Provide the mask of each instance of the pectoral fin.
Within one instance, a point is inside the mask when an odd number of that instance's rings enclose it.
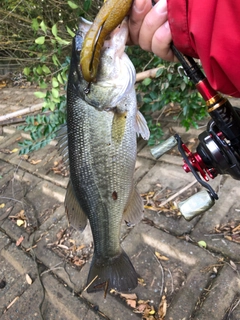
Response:
[[[143,217],[144,208],[143,207],[143,201],[141,197],[138,192],[134,189],[133,190],[129,199],[126,207],[123,214],[123,220],[124,220],[133,224],[138,224],[136,223],[140,222]]]
[[[76,229],[82,231],[84,230],[87,224],[87,217],[77,200],[74,192],[71,180],[70,180],[68,184],[65,200],[65,202],[64,202],[67,215],[69,223],[72,226]]]
[[[136,119],[135,128],[138,135],[141,135],[144,140],[148,140],[150,136],[150,132],[146,121],[144,117],[140,111],[138,111],[136,117]]]

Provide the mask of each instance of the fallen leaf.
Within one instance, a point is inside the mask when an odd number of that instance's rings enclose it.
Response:
[[[126,303],[131,307],[134,309],[136,308],[136,304],[137,304],[136,300],[128,299],[126,299]]]
[[[27,274],[26,275],[26,280],[29,285],[31,285],[33,281],[32,281],[31,277]]]
[[[23,219],[21,220],[26,220],[25,211],[23,210],[21,210],[18,215],[19,215],[19,218]]]
[[[148,205],[144,205],[144,208],[152,211],[160,211],[160,208],[155,207]]]
[[[168,258],[167,257],[162,255],[158,252],[155,251],[155,253],[156,257],[160,260],[163,260],[166,261],[170,259]]]
[[[67,245],[58,244],[58,248],[59,247],[63,249],[69,250],[69,247],[65,246]]]
[[[18,226],[22,226],[24,223],[24,221],[20,219],[17,219],[17,224]]]
[[[76,245],[72,245],[69,249],[73,252],[75,253],[77,248]]]
[[[155,310],[153,308],[150,312],[149,310],[149,314],[151,315],[155,314]]]
[[[230,241],[232,241],[232,237],[230,236],[226,236],[228,235],[224,236],[224,238]]]
[[[85,245],[81,245],[75,249],[77,250],[75,251],[79,251],[83,249],[84,247],[85,249]]]
[[[31,159],[33,160],[28,161],[33,165],[35,165],[41,162],[42,160],[41,159],[37,160]]]
[[[240,230],[240,224],[232,230],[233,233]]]
[[[145,304],[145,305],[149,303],[151,301],[147,300],[138,300],[138,304]]]
[[[160,303],[158,311],[158,315],[160,320],[163,320],[166,314],[167,308],[167,304],[166,297],[167,296],[163,295]]]
[[[216,273],[217,273],[217,268],[215,267],[213,267],[213,272]]]
[[[142,303],[138,305],[135,311],[133,312],[138,313],[143,313],[146,308],[146,303]],[[137,302],[139,303],[139,301]]]
[[[198,241],[198,245],[203,248],[206,248],[207,246],[206,242],[204,241]]]
[[[240,243],[240,234],[235,234],[237,235],[233,234],[232,239],[234,242],[239,243]]]
[[[0,205],[0,209],[5,207],[5,204],[3,203],[1,204]]]
[[[154,196],[155,192],[151,192],[147,193],[141,194],[141,198],[142,197],[152,198]]]
[[[11,153],[15,153],[18,152],[18,148],[13,148],[15,149],[11,150]]]
[[[23,160],[28,160],[30,156],[26,154],[24,155],[22,155],[21,158]]]
[[[153,307],[154,306],[146,305],[146,308],[143,313],[143,319],[150,320],[150,319],[154,319],[153,314],[155,314],[155,311]]]
[[[139,278],[138,278],[138,284],[144,286],[146,286],[146,284],[144,280],[145,279]]]
[[[127,294],[121,293],[120,292],[120,297],[127,299],[134,300],[138,299],[137,298],[137,295],[134,293]]]
[[[62,229],[57,233],[56,237],[57,235],[57,240],[59,241],[63,236],[66,230],[67,229]]]
[[[85,264],[85,260],[83,260],[77,257],[74,257],[72,261],[76,266],[80,266],[80,267],[84,265]]]
[[[16,242],[16,246],[19,246],[22,242],[24,239],[24,238],[22,235]]]
[[[236,272],[237,268],[236,264],[232,261],[230,259],[230,264],[234,271],[235,270]]]

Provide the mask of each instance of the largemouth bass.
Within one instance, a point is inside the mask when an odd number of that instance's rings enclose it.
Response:
[[[92,83],[90,89],[86,90],[88,84],[84,79],[79,65],[80,53],[85,35],[92,24],[82,19],[76,36],[73,41],[72,55],[67,90],[67,129],[70,178],[65,201],[65,205],[70,224],[83,231],[89,218],[94,244],[94,252],[87,281],[89,293],[96,290],[104,284],[119,291],[128,291],[135,288],[138,282],[138,276],[130,260],[120,245],[120,234],[121,224],[123,220],[136,223],[142,218],[143,210],[142,199],[135,189],[133,183],[133,176],[136,158],[136,132],[148,140],[149,132],[145,119],[137,109],[136,96],[134,87],[135,77],[135,70],[124,50],[128,35],[128,28],[126,19],[112,32],[108,40],[104,42],[100,57],[100,62],[96,82]]]

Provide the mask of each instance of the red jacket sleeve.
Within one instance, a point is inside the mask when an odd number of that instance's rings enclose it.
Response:
[[[173,41],[178,50],[187,55],[200,59],[207,78],[214,89],[228,95],[236,97],[240,97],[240,8],[240,1],[218,0],[168,0],[168,18],[172,34]]]

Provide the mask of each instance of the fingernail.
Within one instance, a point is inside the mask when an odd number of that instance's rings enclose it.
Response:
[[[154,7],[153,7],[155,11],[159,14],[165,14],[167,11],[167,2],[165,0],[162,0],[158,1]]]
[[[164,27],[168,30],[170,30],[169,22],[167,20],[164,24]]]

